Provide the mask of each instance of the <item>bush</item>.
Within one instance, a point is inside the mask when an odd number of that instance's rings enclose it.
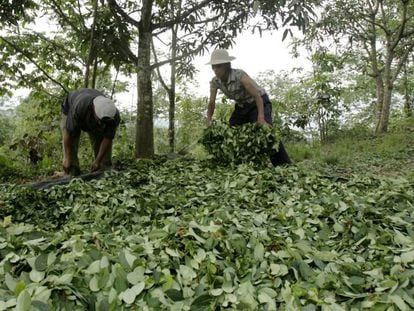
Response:
[[[6,157],[4,155],[0,154],[0,181],[8,181],[12,180],[12,179],[20,176],[19,172],[18,171],[14,166],[11,160],[10,160]]]

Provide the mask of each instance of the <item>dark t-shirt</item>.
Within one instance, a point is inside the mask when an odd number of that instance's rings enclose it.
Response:
[[[94,89],[80,89],[78,90],[67,94],[62,105],[62,113],[67,115],[66,125],[66,129],[71,136],[79,135],[80,131],[93,132],[102,134],[104,138],[113,139],[115,135],[116,129],[120,122],[120,115],[118,109],[113,120],[98,123],[98,120],[95,118],[93,106],[93,99],[98,96],[105,96],[104,94]]]

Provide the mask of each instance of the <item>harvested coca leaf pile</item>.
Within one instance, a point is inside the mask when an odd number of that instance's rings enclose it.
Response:
[[[259,168],[246,164],[235,166],[213,166],[210,161],[176,160],[172,161],[140,161],[131,170],[90,182],[75,180],[68,184],[41,191],[12,185],[0,185],[0,310],[310,310],[414,310],[414,181],[405,179],[351,175],[346,178],[335,178],[313,168],[296,166]]]
[[[276,130],[268,126],[260,125],[256,123],[246,124],[239,126],[231,127],[221,121],[217,121],[207,128],[206,128],[200,141],[214,160],[223,164],[229,164],[254,163],[259,165],[263,165],[269,162],[269,155],[273,152],[277,152],[279,144],[279,136]]]

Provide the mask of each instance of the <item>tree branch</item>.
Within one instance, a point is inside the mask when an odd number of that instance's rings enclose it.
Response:
[[[25,57],[35,66],[50,80],[61,87],[67,94],[68,92],[68,91],[60,82],[56,80],[47,73],[27,52],[21,49],[13,43],[1,36],[0,37],[0,38],[18,52],[22,54]]]
[[[129,16],[116,2],[115,0],[107,0],[109,6],[111,10],[116,16],[119,15],[125,19],[128,22],[138,28],[140,27],[140,21],[137,21]]]
[[[170,88],[168,86],[165,82],[159,70],[160,66],[157,66],[155,67],[159,80],[161,83],[164,89],[168,92],[170,92]],[[153,37],[152,39],[151,46],[153,51],[154,59],[155,63],[158,63],[158,59],[154,44]]]
[[[164,23],[157,23],[153,25],[153,29],[164,28],[172,28],[175,24],[183,22],[188,16],[204,7],[210,3],[211,3],[211,0],[203,0],[203,1],[183,12],[178,16],[174,19],[168,21]],[[114,1],[112,0],[107,0],[110,1]]]
[[[77,25],[71,22],[71,21],[65,14],[61,9],[60,7],[55,0],[51,0],[51,1],[54,6],[56,12],[62,19],[66,21],[67,24],[71,26],[73,30],[78,34],[76,35],[80,35],[82,32],[77,26]]]

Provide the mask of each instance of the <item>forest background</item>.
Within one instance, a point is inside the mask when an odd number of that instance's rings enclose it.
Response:
[[[49,175],[61,168],[60,104],[65,92],[81,87],[96,87],[114,98],[126,92],[137,94],[123,111],[123,121],[115,139],[114,156],[120,162],[174,152],[191,154],[203,158],[203,151],[197,144],[204,128],[207,97],[191,90],[197,70],[195,59],[206,59],[215,47],[230,48],[241,33],[250,32],[257,37],[275,30],[290,43],[292,58],[306,54],[310,65],[305,69],[301,64],[289,71],[264,71],[253,77],[268,91],[273,103],[274,118],[296,162],[317,155],[319,146],[326,147],[344,137],[379,138],[394,129],[411,129],[413,110],[413,69],[414,25],[411,1],[366,1],[316,1],[303,3],[299,1],[284,5],[268,1],[247,1],[237,4],[231,2],[197,1],[65,1],[3,1],[1,7],[1,87],[0,160],[3,178]],[[232,103],[223,97],[217,108],[216,117],[223,120],[229,116]],[[30,93],[20,100],[17,107],[9,108],[10,99],[23,88]],[[91,153],[88,144],[83,144],[82,163],[87,163]],[[47,20],[48,30],[36,25]]]

